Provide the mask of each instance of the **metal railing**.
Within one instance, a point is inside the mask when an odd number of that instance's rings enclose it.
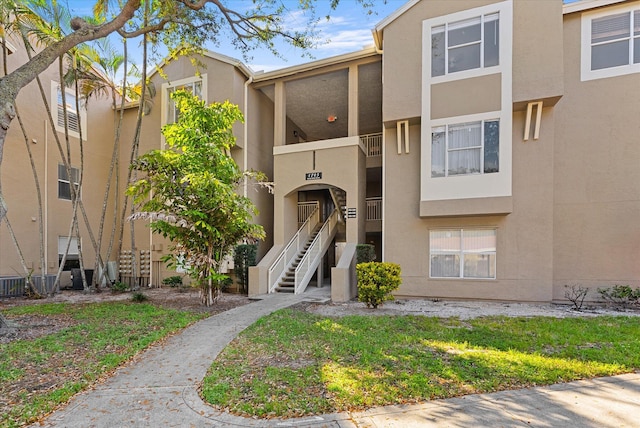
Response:
[[[331,242],[335,234],[337,222],[338,224],[339,212],[337,208],[333,211],[316,236],[297,267],[295,273],[295,294],[299,294],[303,292],[311,279],[321,259]]]
[[[319,201],[312,201],[310,202],[298,202],[298,228],[312,215],[314,210],[319,208]]]
[[[7,276],[3,277],[0,277],[0,298],[13,297],[22,297],[25,293],[25,278],[17,276]]]
[[[366,198],[366,220],[369,221],[382,220],[382,199],[383,198],[379,197]]]
[[[366,147],[366,153],[367,157],[382,156],[382,133],[373,133],[371,134],[360,135],[360,139],[361,143]]]
[[[316,226],[320,221],[320,210],[316,208],[299,229],[286,246],[275,261],[271,265],[268,272],[268,292],[273,293],[278,283],[291,262],[304,246]]]

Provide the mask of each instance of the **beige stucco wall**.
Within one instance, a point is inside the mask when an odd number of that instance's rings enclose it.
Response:
[[[451,1],[431,1],[423,0],[415,5],[385,28],[383,50],[384,50],[383,69],[384,82],[383,89],[383,122],[385,122],[421,116],[422,105],[421,94],[422,70],[422,22],[426,19],[493,3],[489,0]]]
[[[513,25],[513,68],[512,72],[513,86],[513,103],[555,97],[563,94],[563,64],[562,27],[562,0],[514,0],[513,5],[514,20]]]
[[[562,40],[562,0],[515,0],[513,4],[513,102],[554,97],[562,94],[563,81],[562,44],[557,42]],[[420,86],[423,78],[422,67],[422,22],[428,19],[500,2],[485,0],[450,1],[446,0],[422,0],[384,28],[384,55],[383,120],[386,122],[421,116],[422,103]],[[471,93],[467,92],[465,98],[477,99],[487,88],[479,84]]]
[[[274,122],[273,103],[261,91],[249,88],[249,107],[248,131],[249,139],[247,152],[248,158],[247,169],[259,171],[265,174],[267,181],[273,181],[273,132]],[[273,245],[273,195],[266,188],[250,183],[247,190],[247,194],[255,203],[259,213],[255,218],[256,222],[262,225],[265,230],[265,239],[258,244],[258,260],[260,260]]]
[[[384,232],[384,260],[401,264],[403,283],[396,295],[403,296],[436,297],[446,298],[548,301],[552,298],[553,171],[554,123],[555,119],[553,109],[544,109],[540,140],[523,143],[524,113],[515,113],[513,131],[513,167],[515,171],[513,181],[513,212],[507,215],[493,216],[468,216],[429,218],[419,218],[419,180],[414,179],[420,175],[420,126],[410,127],[411,153],[398,155],[396,151],[395,129],[386,130],[385,153]],[[472,228],[477,227],[495,227],[497,231],[497,280],[429,279],[429,229],[434,228]]]
[[[407,296],[483,299],[547,301],[553,298],[554,147],[556,142],[557,113],[547,103],[543,111],[539,140],[523,141],[525,115],[521,108],[523,102],[556,97],[554,102],[563,94],[562,5],[561,0],[544,2],[525,0],[513,2],[513,46],[511,59],[502,58],[501,64],[512,62],[512,68],[504,73],[451,81],[431,86],[428,110],[422,104],[422,24],[423,20],[494,3],[489,1],[424,1],[418,3],[384,29],[384,95],[383,118],[388,128],[385,133],[384,248],[384,260],[401,264],[404,281],[397,294]],[[501,140],[501,153],[506,144],[511,144],[511,193],[496,200],[488,197],[486,205],[479,198],[469,201],[463,199],[436,201],[439,206],[422,206],[422,219],[420,201],[420,152],[422,148],[420,123],[412,120],[410,136],[412,153],[397,155],[395,120],[418,117],[428,111],[430,120],[492,111],[510,110],[515,102],[520,103],[512,114],[511,128],[503,137],[512,141]],[[434,228],[469,228],[490,227],[497,229],[497,278],[493,280],[429,279],[429,229]],[[512,94],[506,100],[502,91],[506,83]],[[500,126],[509,126],[506,119]]]
[[[580,13],[564,16],[564,82],[565,94],[558,104],[558,125],[556,129],[556,145],[554,155],[554,298],[563,298],[565,284],[578,284],[594,288],[621,284],[640,285],[640,265],[637,258],[640,253],[640,169],[637,164],[640,157],[640,105],[638,101],[639,75],[635,74],[580,82]]]
[[[61,159],[54,136],[58,135],[65,154],[67,149],[64,135],[51,128],[37,83],[33,81],[19,92],[16,104],[26,130],[28,144],[32,154],[42,197],[44,222],[43,227],[46,243],[46,273],[56,273],[58,266],[58,236],[68,236],[71,219],[71,201],[58,199],[58,165]],[[23,135],[18,120],[13,119],[5,142],[1,176],[3,192],[8,209],[8,216],[29,270],[35,275],[40,273],[40,259],[39,214],[36,187]],[[97,235],[102,201],[111,154],[113,129],[110,125],[111,113],[108,100],[92,98],[89,102],[90,109],[84,134],[84,177],[81,197],[93,232]],[[25,275],[5,224],[0,229],[0,275]],[[56,110],[57,99],[51,100],[51,81],[60,81],[56,62],[40,75],[47,102]],[[95,255],[84,221],[80,220],[80,230],[85,268],[94,269]],[[11,39],[10,43],[19,49],[8,57],[8,72],[12,71],[29,60],[20,40]],[[71,163],[73,167],[80,167],[80,146],[78,137],[70,137]],[[109,231],[112,223],[111,217],[107,217],[104,228]],[[62,286],[69,285],[68,274],[64,274]],[[113,209],[110,201],[108,210]]]
[[[223,102],[227,100],[239,106],[243,114],[247,113],[244,103],[244,95],[246,76],[233,65],[204,55],[200,60],[199,68],[195,68],[188,58],[180,58],[165,65],[163,69],[165,77],[156,72],[151,79],[157,90],[152,109],[143,121],[139,153],[144,153],[150,150],[161,148],[161,133],[163,105],[167,101],[161,88],[163,84],[193,77],[198,72],[207,78],[207,102]],[[273,115],[270,111],[272,105],[260,92],[249,88],[248,99],[251,109],[249,113],[247,168],[265,172],[270,179],[272,172],[271,158],[263,155],[271,150],[264,145],[272,142]],[[166,253],[170,244],[167,240],[157,235],[151,236],[145,221],[137,221],[135,227],[136,249],[152,249],[152,260],[157,261]],[[263,224],[270,236],[272,220],[272,196],[264,189],[257,189],[254,183],[249,183],[247,194],[255,203],[260,213],[255,219],[258,223]],[[245,167],[245,144],[244,124],[237,122],[233,128],[237,145],[231,151],[232,156],[241,169]],[[133,136],[137,108],[126,110],[126,121],[123,139],[130,146]],[[127,249],[131,246],[130,224],[126,223],[123,239],[123,248]],[[156,264],[161,270],[161,278],[175,273],[166,269],[163,264]],[[272,246],[268,243],[259,245],[259,257]],[[121,161],[128,165],[129,159],[129,149],[122,153]],[[126,181],[126,171],[123,171],[122,184]],[[237,192],[243,193],[244,189],[242,185]]]
[[[335,186],[340,188],[346,192],[347,202],[347,207],[356,207],[358,217],[347,219],[346,224],[346,242],[359,243],[364,242],[365,236],[366,161],[362,147],[358,143],[358,137],[349,137],[322,142],[310,143],[292,146],[297,151],[274,155],[274,216],[276,220],[274,226],[274,244],[286,244],[295,233],[297,229],[297,206],[298,198],[297,191],[310,185],[316,188]],[[319,148],[315,150],[316,169],[313,169],[313,147],[336,141],[341,141],[331,148]],[[322,179],[309,181],[305,179],[305,173],[314,171],[322,172]],[[310,149],[298,151],[306,147]]]
[[[431,119],[438,119],[494,111],[500,111],[502,107],[501,99],[502,97],[502,77],[500,73],[474,78],[458,80],[449,82],[431,85],[431,96],[430,105]],[[456,100],[464,100],[464,102],[460,102]]]

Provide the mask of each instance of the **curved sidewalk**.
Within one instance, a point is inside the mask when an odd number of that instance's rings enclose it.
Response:
[[[162,344],[150,348],[103,383],[74,397],[66,407],[55,412],[36,427],[234,427],[418,427],[640,427],[640,373],[528,389],[475,395],[408,406],[390,406],[362,412],[343,413],[285,420],[264,420],[244,418],[215,411],[199,398],[196,388],[214,359],[235,336],[262,316],[305,300],[321,300],[326,297],[326,289],[311,288],[302,295],[270,295],[261,300],[200,321]]]

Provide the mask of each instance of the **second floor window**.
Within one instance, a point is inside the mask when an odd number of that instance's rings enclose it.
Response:
[[[591,71],[607,68],[623,66],[640,63],[640,10],[635,10],[596,18],[591,21]]]
[[[166,123],[169,124],[177,122],[180,113],[174,101],[171,97],[172,93],[179,90],[185,90],[201,98],[202,98],[202,80],[198,80],[192,82],[180,85],[172,86],[167,89],[167,114]]]
[[[499,65],[499,13],[494,13],[432,27],[431,32],[431,73],[432,77],[468,70]]]
[[[79,191],[79,176],[80,178],[79,168],[71,167],[71,181],[69,178],[65,166],[59,163],[58,168],[58,198],[60,199],[71,200],[71,187],[70,189],[71,182],[73,182],[77,191]]]
[[[499,172],[499,120],[486,120],[440,126],[432,128],[431,163],[431,177],[443,177],[448,176]]]
[[[62,95],[62,90],[58,87],[57,94],[57,126],[63,130],[65,125],[64,120],[64,114],[66,109],[68,130],[72,132],[79,132],[79,115],[76,106],[76,97],[68,92],[65,93],[66,108]]]

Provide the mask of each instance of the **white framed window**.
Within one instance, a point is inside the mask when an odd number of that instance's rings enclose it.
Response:
[[[58,199],[71,200],[71,190],[70,186],[71,182],[73,182],[78,193],[80,190],[79,185],[80,173],[79,169],[71,166],[71,180],[69,179],[66,168],[63,164],[58,164]]]
[[[65,87],[65,99],[66,103],[63,103],[62,88],[57,82],[52,82],[52,86],[51,99],[56,101],[55,107],[51,109],[56,131],[65,133],[64,119],[65,109],[67,116],[67,126],[69,135],[79,138],[80,134],[80,129],[82,126],[83,134],[86,135],[87,126],[86,125],[86,111],[84,107],[84,103],[80,101],[80,111],[77,110],[76,97],[74,91]]]
[[[499,119],[491,119],[464,123],[448,124],[432,128],[431,141],[431,177],[444,177],[457,175],[480,174],[494,173],[499,172],[499,146],[500,124]]]
[[[581,25],[582,54],[581,61],[581,76],[583,81],[616,76],[640,72],[640,7],[637,3],[633,5],[625,5],[583,14]]]
[[[499,65],[499,39],[500,35],[499,26],[500,17],[498,12],[453,22],[448,22],[442,25],[431,27],[431,76],[435,77],[472,69],[491,67]]]
[[[172,93],[181,89],[189,91],[205,101],[207,101],[207,73],[200,76],[195,76],[188,78],[165,83],[162,86],[163,100],[163,125],[174,123],[178,120],[179,115],[179,111],[171,97]]]
[[[496,229],[480,229],[460,229],[430,230],[429,235],[430,259],[430,278],[457,278],[480,279],[496,279],[496,239],[497,233]]]
[[[427,79],[433,83],[479,76],[503,72],[511,65],[512,9],[512,1],[505,1],[424,20],[422,37],[423,45],[423,80]]]
[[[508,0],[423,20],[422,45],[422,82],[420,196],[421,202],[497,197],[512,197],[512,190],[513,54],[513,0]],[[445,88],[463,79],[475,79],[480,86],[488,76],[496,76],[500,79],[499,93],[494,96],[500,100],[499,108],[489,111],[459,109],[462,114],[443,117],[438,103],[444,102],[462,106],[466,103],[465,99],[444,99],[432,96],[432,88],[439,86]],[[441,54],[440,65],[432,64],[438,48]],[[437,37],[443,39],[440,47],[433,44],[433,36]],[[484,137],[495,130],[492,141]]]
[[[59,265],[61,265],[64,254],[67,249],[67,244],[69,244],[69,247],[63,270],[65,271],[69,271],[73,268],[79,268],[79,257],[78,242],[77,237],[58,236],[58,247]]]

